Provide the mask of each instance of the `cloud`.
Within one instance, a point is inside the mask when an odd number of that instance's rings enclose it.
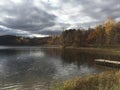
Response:
[[[16,35],[20,36],[29,37],[47,37],[49,35],[36,34],[30,33],[29,31],[25,31],[17,29],[13,29],[0,25],[0,29],[1,35],[15,35],[16,37]]]
[[[87,28],[91,26],[93,26],[102,22],[106,20],[111,16],[116,20],[118,21],[120,17],[120,0],[91,0],[48,0],[6,0],[0,0],[0,30],[1,34],[12,34],[21,35],[21,33],[27,36],[28,34],[31,35],[38,36],[42,34],[43,35],[53,34],[57,34],[63,31],[63,28],[76,28],[80,27]],[[6,29],[2,27],[7,27]]]

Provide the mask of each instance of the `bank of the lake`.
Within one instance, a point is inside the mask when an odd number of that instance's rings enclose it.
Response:
[[[67,47],[63,49],[73,49],[78,50],[82,52],[93,53],[99,54],[112,55],[116,55],[120,56],[120,48],[104,48],[90,47]]]
[[[120,90],[120,80],[119,75],[120,77],[120,71],[116,71],[118,70],[114,71],[109,71],[101,73],[97,75],[98,74],[93,75],[89,75],[82,77],[78,77],[74,79],[63,82],[63,84],[55,86],[54,90]]]

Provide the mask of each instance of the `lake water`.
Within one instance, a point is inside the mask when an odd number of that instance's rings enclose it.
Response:
[[[114,57],[113,56],[99,55],[90,53],[86,53],[79,50],[69,49],[62,50],[62,49],[50,47],[7,47],[1,46],[0,49],[0,90],[44,90],[49,90],[50,86],[55,82],[60,81],[62,81],[74,78],[78,76],[82,76],[90,74],[93,74],[105,71],[107,69],[96,66],[93,61],[97,58],[105,58],[109,59],[111,58],[116,58],[116,56]]]

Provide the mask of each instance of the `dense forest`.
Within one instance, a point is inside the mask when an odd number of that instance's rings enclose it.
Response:
[[[98,47],[102,46],[102,47],[104,46],[115,47],[120,45],[120,22],[117,22],[112,19],[112,18],[108,18],[110,19],[104,23],[101,24],[96,26],[95,28],[88,28],[87,30],[83,29],[73,29],[65,30],[59,35],[53,35],[48,37],[40,38],[31,38],[18,36],[14,36],[8,35],[0,36],[0,45],[59,45],[64,47],[68,46],[81,47],[93,47],[97,46]]]
[[[63,32],[62,33],[60,37],[61,45],[66,46],[79,46],[77,47],[82,46],[82,47],[87,46],[108,46],[110,47],[119,46],[120,42],[120,22],[115,22],[112,18],[108,18],[110,19],[104,23],[101,24],[96,26],[95,28],[88,28],[88,30],[82,29],[72,29],[66,30]]]

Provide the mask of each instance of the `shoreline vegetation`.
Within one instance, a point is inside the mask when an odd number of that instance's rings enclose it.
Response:
[[[120,74],[120,70],[114,70],[110,71],[107,71],[99,74],[89,75],[82,77],[78,77],[74,79],[66,81],[61,84],[55,85],[52,90],[120,90],[120,77],[119,79]]]

